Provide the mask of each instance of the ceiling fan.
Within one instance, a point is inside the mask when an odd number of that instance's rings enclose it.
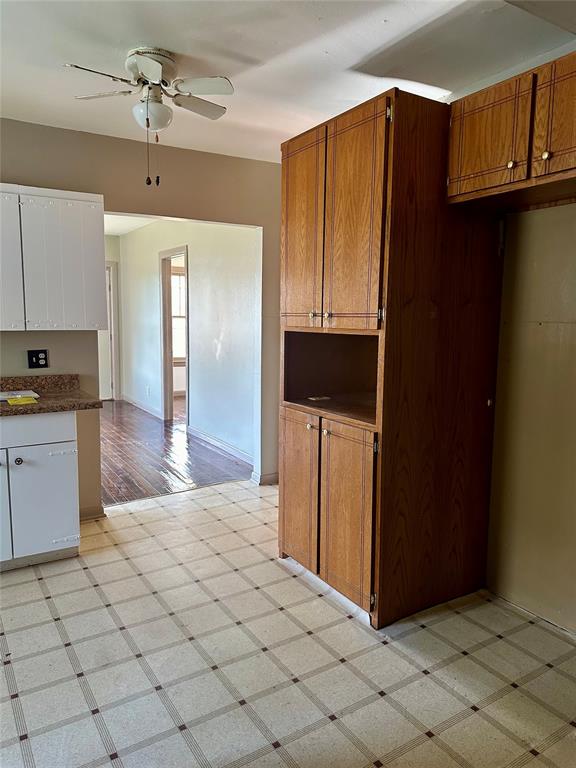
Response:
[[[130,88],[121,90],[77,96],[76,99],[85,100],[118,96],[140,95],[139,102],[131,109],[136,122],[144,129],[157,132],[169,126],[172,121],[173,113],[171,107],[163,103],[163,98],[167,97],[177,106],[212,120],[222,117],[226,112],[226,108],[198,96],[207,95],[230,95],[234,93],[234,89],[229,79],[223,76],[194,78],[186,77],[177,77],[177,68],[174,54],[163,49],[152,47],[140,47],[129,50],[125,62],[125,68],[129,77],[122,77],[102,72],[75,64],[65,64],[65,66],[100,75]]]

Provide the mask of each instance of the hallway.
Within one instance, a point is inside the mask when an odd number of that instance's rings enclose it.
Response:
[[[250,479],[252,466],[187,434],[185,424],[185,404],[183,398],[175,400],[174,421],[165,422],[124,401],[105,401],[101,415],[102,488],[102,501],[104,506],[182,491],[228,481]]]

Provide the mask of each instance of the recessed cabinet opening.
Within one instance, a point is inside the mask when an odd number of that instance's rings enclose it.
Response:
[[[286,331],[284,335],[284,401],[321,414],[331,414],[352,419],[372,425],[376,423],[376,393],[378,350],[378,335],[334,334]]]

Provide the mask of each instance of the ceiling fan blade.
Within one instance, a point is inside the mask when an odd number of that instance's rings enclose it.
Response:
[[[88,72],[103,76],[108,78],[115,82],[121,82],[126,84],[133,85],[133,82],[129,79],[87,68],[79,65],[70,63],[67,63],[63,66],[70,68],[74,68],[79,70]]]
[[[136,91],[126,90],[118,91],[104,92],[86,95],[81,95],[75,96],[75,99],[82,100],[86,100],[103,98],[115,96],[121,96],[132,95]]]
[[[194,95],[232,95],[234,92],[234,88],[231,82],[227,77],[218,77],[180,78],[173,80],[172,87],[180,93],[190,93]]]
[[[227,111],[225,107],[213,103],[190,95],[179,94],[173,97],[173,101],[176,105],[212,120],[216,120],[223,116]]]
[[[141,74],[145,79],[151,83],[160,83],[162,80],[162,64],[148,57],[141,53],[137,52],[133,55],[137,56],[138,65]]]

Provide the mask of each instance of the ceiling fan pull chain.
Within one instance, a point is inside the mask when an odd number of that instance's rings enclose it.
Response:
[[[147,172],[146,185],[151,186],[152,182],[150,175],[150,157],[149,136],[150,122],[148,112],[148,99],[146,102],[146,141],[147,163]]]
[[[155,183],[157,187],[160,185],[160,176],[161,175],[157,174],[155,179]],[[155,137],[155,141],[158,146],[159,143],[159,139],[158,132],[156,132]],[[157,168],[159,165],[159,159],[158,150],[156,153],[156,160]]]

